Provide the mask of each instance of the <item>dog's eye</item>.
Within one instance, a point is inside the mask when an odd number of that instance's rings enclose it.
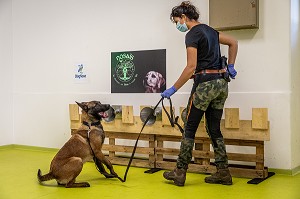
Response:
[[[157,77],[153,74],[150,76],[153,78]]]

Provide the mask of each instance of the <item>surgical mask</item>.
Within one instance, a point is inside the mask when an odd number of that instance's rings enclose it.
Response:
[[[188,31],[188,28],[185,22],[183,23],[185,24],[180,24],[179,20],[176,25],[176,27],[179,31],[184,32]]]

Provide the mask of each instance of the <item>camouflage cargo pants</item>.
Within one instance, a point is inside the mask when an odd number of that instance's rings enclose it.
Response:
[[[204,113],[205,113],[206,123],[206,128],[207,132],[211,139],[215,155],[215,162],[218,168],[228,168],[228,159],[226,154],[226,150],[222,134],[220,130],[220,123],[223,111],[224,104],[228,96],[228,83],[223,79],[217,79],[210,81],[204,82],[194,86],[187,108],[187,115],[185,127],[185,133],[183,138],[181,142],[180,153],[177,160],[177,167],[187,169],[188,165],[192,158],[192,152],[194,145],[194,140],[196,131]]]
[[[210,105],[212,109],[223,109],[224,105],[225,102],[228,96],[228,82],[227,82],[222,78],[223,79],[218,79],[201,83],[197,85],[195,91],[192,96],[192,100],[195,107],[205,112]]]

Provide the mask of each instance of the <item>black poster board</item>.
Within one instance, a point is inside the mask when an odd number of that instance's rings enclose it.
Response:
[[[111,93],[160,93],[166,89],[166,49],[160,49],[158,50],[130,51],[118,52],[111,52]]]

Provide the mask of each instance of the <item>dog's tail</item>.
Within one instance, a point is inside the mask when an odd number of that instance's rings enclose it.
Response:
[[[47,181],[53,179],[54,179],[54,178],[51,172],[47,173],[49,174],[42,175],[42,173],[40,169],[38,169],[37,177],[39,182],[42,183],[40,182]]]

